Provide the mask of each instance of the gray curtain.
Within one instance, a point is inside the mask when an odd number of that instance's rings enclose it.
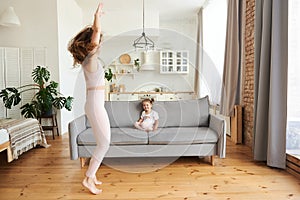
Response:
[[[228,0],[227,22],[226,39],[225,53],[224,62],[224,66],[222,84],[221,96],[220,109],[220,113],[226,116],[233,116],[234,105],[239,104],[239,93],[240,87],[239,89],[240,67],[240,39],[241,33],[240,29],[241,19],[240,14],[242,9],[241,8],[242,3],[240,3],[240,0]]]
[[[280,168],[285,168],[286,164],[286,128],[287,106],[287,79],[288,57],[288,1],[284,0],[256,0],[255,33],[255,81],[254,114],[254,159],[260,161],[267,161],[267,165]]]
[[[200,76],[200,72],[201,68],[203,65],[203,8],[200,8],[199,12],[198,13],[198,18],[197,35],[197,39],[196,62],[196,68],[195,77],[194,90],[198,99],[200,96],[200,80],[199,82]]]

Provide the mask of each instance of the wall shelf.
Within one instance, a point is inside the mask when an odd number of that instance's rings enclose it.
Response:
[[[135,77],[136,73],[114,73],[114,75],[116,79],[121,76],[132,76],[133,80]]]

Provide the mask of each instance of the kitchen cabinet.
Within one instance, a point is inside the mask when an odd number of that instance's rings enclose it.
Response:
[[[190,92],[188,93],[176,93],[176,100],[183,100],[196,99],[196,94],[194,92]]]
[[[138,100],[138,94],[134,94],[122,93],[110,93],[109,98],[110,96],[109,100],[112,101],[131,101]]]
[[[157,97],[157,101],[175,101],[176,99],[176,95],[174,94],[158,94]]]
[[[189,71],[189,55],[188,51],[171,51],[167,50],[169,51],[160,51],[160,73],[163,74],[187,74]]]
[[[112,101],[130,101],[141,100],[147,98],[152,98],[156,101],[173,101],[182,100],[195,99],[196,97],[195,93],[193,92],[147,92],[113,92],[109,93],[109,100]]]

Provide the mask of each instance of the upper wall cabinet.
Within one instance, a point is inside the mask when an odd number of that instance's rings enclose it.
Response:
[[[160,73],[165,74],[187,74],[189,71],[189,56],[188,51],[160,51]]]

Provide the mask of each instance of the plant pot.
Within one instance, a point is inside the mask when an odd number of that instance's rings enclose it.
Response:
[[[52,115],[53,113],[53,109],[52,108],[50,109],[49,110],[42,113],[41,116],[46,117],[48,117]]]

